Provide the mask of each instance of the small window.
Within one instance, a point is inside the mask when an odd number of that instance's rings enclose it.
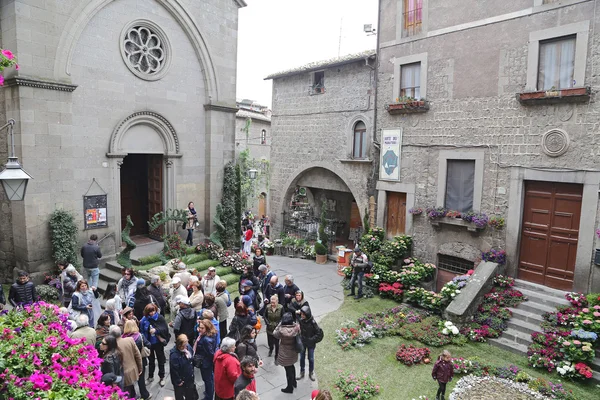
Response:
[[[318,94],[323,93],[325,92],[324,81],[324,71],[318,71],[313,73],[312,92],[313,93]]]
[[[422,18],[423,0],[403,0],[403,19],[404,23],[403,27],[404,35],[402,35],[406,37],[414,35],[421,32],[422,22]]]
[[[453,273],[462,274],[466,274],[470,270],[474,269],[474,263],[468,260],[457,257],[442,254],[438,254],[438,269],[448,271]]]
[[[475,168],[475,160],[447,160],[447,169],[445,201],[445,208],[461,212],[473,211],[474,184]]]
[[[540,41],[539,53],[538,90],[561,89],[572,88],[573,84],[575,61],[575,46],[576,40],[575,36],[569,36],[556,39],[544,41]]]
[[[367,139],[366,126],[363,121],[359,121],[354,125],[353,144],[353,159],[362,159],[366,158],[367,144]]]
[[[266,145],[267,141],[266,137],[267,133],[265,129],[264,128],[261,132],[261,143],[262,145]]]
[[[408,97],[413,98],[418,100],[421,98],[420,93],[420,78],[421,62],[416,63],[408,64],[400,66],[401,71],[400,98],[404,98]]]

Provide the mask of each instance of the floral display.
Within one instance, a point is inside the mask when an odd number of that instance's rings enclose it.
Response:
[[[600,305],[596,305],[593,307],[587,308],[583,308],[579,313],[574,322],[574,327],[586,330],[591,332],[600,333]]]
[[[433,220],[434,219],[442,218],[446,216],[447,211],[446,209],[442,207],[437,207],[439,208],[427,208],[426,211],[428,218]]]
[[[186,255],[185,247],[182,240],[181,236],[177,233],[171,233],[173,234],[164,235],[162,239],[163,239],[164,245],[163,249],[161,253],[166,260],[175,259],[180,259]]]
[[[573,340],[561,338],[560,343],[561,341],[559,350],[562,354],[564,358],[569,361],[576,362],[590,362],[595,358],[595,353],[592,347],[592,344],[588,342],[582,342],[576,339]]]
[[[426,316],[426,312],[413,309],[411,307],[404,305],[400,305],[400,306],[385,310],[381,312],[373,313],[367,313],[358,319],[358,324],[362,327],[370,326],[375,337],[381,337],[393,335],[399,335],[399,329],[405,324],[412,324],[421,322],[424,316]]]
[[[582,308],[588,306],[588,302],[586,297],[587,296],[582,293],[576,292],[569,292],[565,294],[565,299],[570,302],[573,306]]]
[[[514,278],[501,275],[496,275],[493,280],[493,284],[499,287],[508,288],[513,287],[515,283],[515,282]]]
[[[592,343],[593,343],[598,339],[598,335],[597,334],[593,332],[589,332],[582,329],[576,329],[578,330],[573,330],[570,332],[570,336],[574,338]]]
[[[505,224],[505,220],[503,217],[497,216],[491,216],[488,223],[490,227],[494,227],[493,228],[498,230],[503,228]]]
[[[456,335],[446,335],[442,333],[439,327],[440,319],[434,316],[429,316],[431,317],[424,318],[421,322],[412,324],[406,324],[399,330],[399,334],[404,338],[408,340],[417,340],[429,346],[436,347],[444,346],[451,343],[457,345],[463,345],[466,343],[466,339],[462,334]]]
[[[447,335],[459,335],[459,329],[450,321],[441,321],[437,324],[441,330],[442,334]]]
[[[506,260],[506,252],[503,250],[493,248],[486,252],[482,252],[481,257],[483,261],[487,261],[496,263],[501,265],[505,264]]]
[[[399,302],[403,301],[402,300],[403,296],[402,283],[396,282],[392,284],[386,283],[379,283],[379,293],[382,298],[389,298]]]
[[[413,215],[421,215],[423,213],[423,209],[422,208],[418,208],[414,207],[409,209],[409,213]]]
[[[11,51],[7,49],[0,49],[0,72],[1,72],[6,68],[14,66],[16,70],[19,70],[19,66],[17,63],[17,59]],[[0,86],[4,85],[4,75],[0,74]]]
[[[345,372],[338,370],[339,375],[334,385],[342,394],[345,399],[365,400],[373,397],[379,394],[380,388],[373,380],[371,377],[366,374],[360,375],[350,372]]]
[[[347,321],[340,329],[336,330],[336,337],[337,343],[341,346],[343,350],[348,350],[357,347],[361,347],[368,343],[370,343],[375,336],[373,333],[373,329],[370,325],[359,326],[352,321]]]
[[[223,267],[231,267],[232,272],[239,274],[243,273],[244,268],[248,265],[252,265],[251,260],[247,253],[228,252],[224,252],[222,256],[218,258],[218,259]]]
[[[57,306],[43,302],[39,302],[21,309],[5,310],[0,313],[0,365],[5,366],[0,376],[0,398],[27,399],[104,399],[124,399],[128,397],[117,388],[106,386],[100,382],[101,374],[99,367],[102,361],[94,347],[84,345],[85,339],[72,339],[67,335],[71,325],[67,322],[68,315],[60,313]]]
[[[401,362],[405,365],[409,366],[423,362],[425,359],[429,359],[430,355],[430,349],[426,347],[420,348],[412,345],[408,345],[402,344],[399,348],[396,353],[396,359]]]
[[[371,233],[366,233],[368,234],[363,235],[361,239],[361,249],[369,255],[374,252],[379,251],[383,243],[379,236],[375,235]]]
[[[405,292],[405,300],[410,303],[425,308],[425,309],[439,312],[441,310],[444,299],[442,295],[425,289],[420,287],[414,287],[409,290]]]

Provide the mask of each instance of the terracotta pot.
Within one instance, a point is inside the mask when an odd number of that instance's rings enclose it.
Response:
[[[422,361],[426,364],[429,364],[430,363],[430,359],[428,358],[426,358]]]
[[[327,260],[327,255],[316,255],[316,263],[319,264],[326,264]]]

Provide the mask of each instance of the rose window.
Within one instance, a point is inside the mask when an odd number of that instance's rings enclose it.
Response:
[[[168,68],[170,59],[170,46],[167,37],[158,26],[152,22],[147,20],[139,20],[129,23],[123,31],[121,44],[122,56],[127,66],[134,74],[143,79],[150,80],[160,79],[166,72]]]

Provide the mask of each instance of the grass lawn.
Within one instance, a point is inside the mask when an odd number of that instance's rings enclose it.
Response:
[[[324,340],[317,347],[315,354],[316,369],[320,388],[329,388],[336,399],[344,399],[334,386],[339,370],[349,370],[359,374],[368,373],[380,386],[381,392],[377,399],[401,400],[417,398],[421,395],[426,395],[431,399],[435,398],[438,384],[431,379],[432,364],[427,365],[423,364],[409,367],[402,364],[395,359],[395,353],[400,344],[413,344],[419,347],[427,347],[419,342],[406,340],[398,336],[376,339],[362,348],[355,348],[345,351],[337,344],[335,331],[347,320],[355,321],[364,313],[373,313],[397,306],[397,302],[377,297],[357,301],[347,296],[340,309],[324,317],[320,324],[325,334]],[[541,376],[555,383],[559,383],[558,373],[545,373],[538,369],[528,368],[526,357],[517,355],[487,344],[470,342],[464,346],[449,346],[437,348],[430,347],[434,361],[444,348],[449,350],[453,357],[471,357],[476,356],[485,361],[496,366],[516,365],[534,377]],[[568,388],[572,390],[578,399],[584,400],[600,399],[600,388],[592,384],[561,382]],[[446,393],[447,399],[460,375],[455,377],[448,387]],[[497,399],[504,399],[499,393]]]

